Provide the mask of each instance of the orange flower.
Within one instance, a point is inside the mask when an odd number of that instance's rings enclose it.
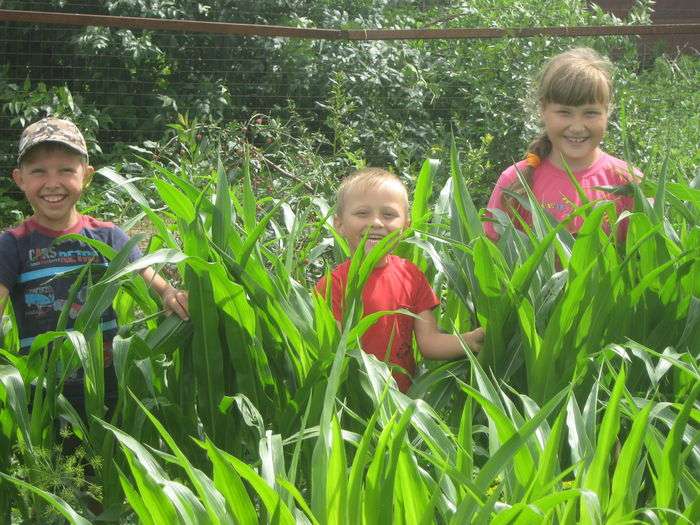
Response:
[[[527,152],[525,159],[527,163],[527,166],[532,168],[536,168],[540,165],[541,161],[540,157],[536,154],[531,152]]]

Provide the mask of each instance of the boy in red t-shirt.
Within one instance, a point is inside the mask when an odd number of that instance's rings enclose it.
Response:
[[[465,356],[458,335],[440,333],[433,312],[439,301],[421,270],[410,262],[389,253],[379,261],[364,286],[362,296],[364,316],[379,311],[405,309],[417,315],[419,319],[403,314],[385,315],[366,331],[361,340],[363,350],[384,361],[388,355],[388,362],[402,368],[407,373],[395,372],[394,376],[401,391],[408,390],[416,365],[412,351],[412,337],[414,333],[422,356],[431,359],[453,359]],[[337,195],[337,207],[333,226],[347,241],[353,252],[358,246],[369,229],[365,248],[368,252],[380,240],[394,231],[406,228],[409,224],[407,190],[399,178],[383,169],[365,168],[352,174],[342,182]],[[348,260],[336,267],[331,274],[331,299],[334,316],[338,321],[342,320],[344,298],[350,261]],[[470,349],[475,352],[480,351],[483,341],[483,328],[478,328],[461,336]],[[325,276],[315,286],[320,293],[325,294],[327,286]]]

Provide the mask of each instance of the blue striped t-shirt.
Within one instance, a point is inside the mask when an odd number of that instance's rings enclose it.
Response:
[[[76,224],[67,230],[57,231],[46,228],[31,218],[0,235],[0,283],[8,288],[18,325],[22,349],[28,349],[36,336],[47,331],[55,330],[59,316],[67,301],[70,287],[74,283],[83,267],[89,263],[93,269],[92,282],[97,279],[109,261],[86,243],[76,240],[65,240],[54,244],[55,239],[63,235],[74,233],[104,242],[118,251],[127,243],[128,237],[123,231],[112,223],[98,220],[81,214]],[[86,281],[69,307],[69,317],[67,329],[71,327],[86,299],[87,291]],[[116,316],[110,307],[104,313],[101,320],[102,328],[106,341],[110,342],[116,331]],[[131,261],[140,258],[139,250],[135,248],[130,255]]]

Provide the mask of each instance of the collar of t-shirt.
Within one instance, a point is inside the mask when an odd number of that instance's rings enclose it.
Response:
[[[607,153],[601,152],[600,156],[594,163],[587,167],[576,171],[571,172],[578,181],[584,178],[591,172],[597,171],[603,163],[605,163],[610,157]],[[542,162],[541,167],[550,175],[560,177],[568,180],[568,175],[565,169],[559,167],[549,158],[545,158]]]
[[[50,237],[57,238],[63,235],[78,233],[84,228],[85,218],[82,214],[79,214],[76,223],[72,226],[64,230],[55,230],[42,225],[36,221],[35,217],[30,217],[27,221],[27,226],[30,231],[36,231],[46,236]]]

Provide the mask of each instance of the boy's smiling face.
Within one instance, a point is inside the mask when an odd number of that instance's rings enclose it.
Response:
[[[49,148],[35,154],[28,154],[26,159],[13,172],[13,180],[23,192],[34,210],[34,219],[43,226],[55,230],[65,230],[74,225],[79,217],[75,206],[83,190],[95,170],[82,161],[81,155],[71,152],[68,148],[58,148]]]
[[[393,231],[403,229],[409,225],[406,192],[402,185],[396,181],[388,180],[372,188],[356,188],[345,195],[341,213],[334,217],[334,227],[348,242],[350,249],[354,252],[360,244],[365,232],[369,232],[365,248],[367,252],[383,238]],[[381,266],[386,264],[386,257],[377,264]]]

